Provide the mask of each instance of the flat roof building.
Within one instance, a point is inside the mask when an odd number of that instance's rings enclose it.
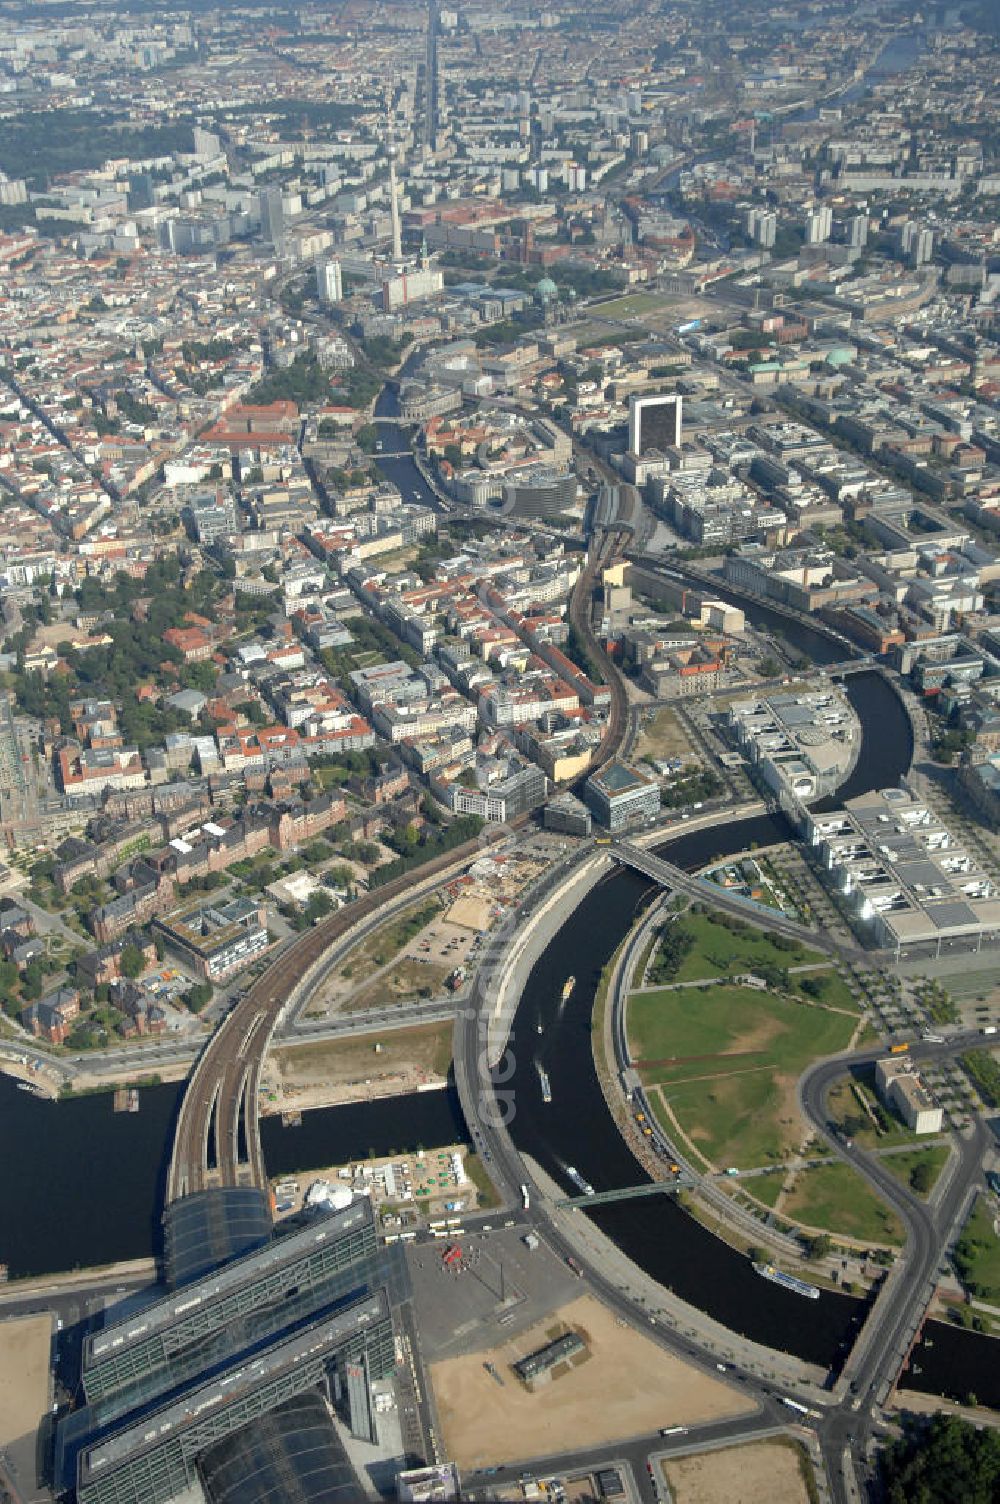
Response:
[[[656,781],[629,765],[621,762],[613,762],[600,773],[591,776],[585,784],[585,797],[597,823],[612,831],[623,830],[655,818],[660,811],[660,789]]]
[[[592,821],[590,812],[584,804],[572,794],[567,791],[557,795],[547,802],[543,815],[543,824],[545,829],[572,835],[589,836],[591,833]]]
[[[411,1469],[397,1475],[397,1496],[402,1504],[446,1504],[461,1497],[459,1474],[454,1464],[449,1462],[427,1467]]]
[[[377,1242],[371,1203],[365,1198],[220,1268],[135,1314],[87,1337],[82,1354],[82,1383],[88,1402],[103,1401],[121,1411],[153,1392],[172,1387],[198,1370],[218,1347],[229,1352],[242,1337],[258,1341],[296,1308],[302,1316],[332,1299],[341,1298],[373,1284]]]
[[[900,1115],[909,1128],[916,1134],[939,1133],[943,1125],[943,1111],[930,1094],[911,1060],[889,1058],[879,1060],[876,1065],[876,1082],[880,1094]]]
[[[984,870],[976,853],[944,826],[933,811],[905,787],[877,791],[848,802],[842,809],[824,813],[809,812],[803,839],[818,850],[820,861],[839,891],[852,903],[859,918],[872,925],[876,943],[896,952],[940,955],[943,950],[979,950],[984,942],[995,942],[1000,925],[1000,900],[994,878]]]
[[[249,964],[268,948],[269,941],[264,910],[247,899],[235,898],[223,903],[193,901],[154,921],[153,926],[173,949],[183,957],[199,975],[211,982],[223,980]]]
[[[662,452],[669,447],[679,448],[681,444],[682,426],[682,397],[677,394],[641,395],[631,394],[629,400],[628,433],[628,451],[639,457],[648,450],[655,449]]]
[[[550,1379],[554,1368],[561,1363],[567,1362],[586,1349],[583,1339],[575,1332],[567,1332],[545,1346],[513,1364],[514,1371],[525,1383],[531,1384]]]
[[[846,700],[831,689],[814,692],[761,696],[737,702],[730,707],[729,726],[739,745],[768,787],[779,793],[784,785],[805,803],[828,794],[842,782],[852,766],[860,743],[857,718]]]

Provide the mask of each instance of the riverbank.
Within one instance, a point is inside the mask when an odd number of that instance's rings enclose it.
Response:
[[[22,1302],[26,1299],[66,1295],[96,1287],[112,1286],[123,1281],[132,1284],[157,1280],[159,1266],[154,1258],[140,1258],[75,1270],[63,1273],[13,1279],[0,1286],[0,1315],[4,1306]]]
[[[693,1340],[723,1361],[733,1362],[763,1378],[811,1392],[817,1403],[825,1403],[827,1369],[820,1364],[809,1362],[777,1346],[771,1347],[741,1336],[677,1294],[670,1286],[652,1277],[626,1254],[616,1240],[603,1231],[597,1220],[604,1208],[593,1214],[556,1205],[565,1192],[535,1160],[525,1159],[533,1180],[550,1201],[550,1217],[567,1240],[581,1245],[597,1268],[649,1315],[652,1324],[659,1323]],[[664,1197],[630,1204],[650,1209],[668,1199]],[[762,1300],[772,1288],[751,1273],[755,1285],[761,1287]],[[800,1297],[794,1297],[800,1314],[807,1303]]]

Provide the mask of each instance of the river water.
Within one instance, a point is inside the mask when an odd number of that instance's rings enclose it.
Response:
[[[997,1340],[936,1321],[930,1321],[924,1328],[921,1339],[911,1354],[909,1371],[905,1380],[905,1386],[928,1394],[945,1396],[964,1404],[972,1394],[980,1404],[1000,1410],[1000,1367]]]

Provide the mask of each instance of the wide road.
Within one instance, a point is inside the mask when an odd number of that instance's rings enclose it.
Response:
[[[663,1438],[658,1433],[595,1447],[581,1446],[571,1451],[531,1459],[531,1474],[542,1479],[595,1471],[604,1467],[626,1467],[631,1471],[641,1497],[652,1500],[664,1498],[652,1488],[648,1467],[650,1458],[681,1456],[711,1448],[757,1442],[784,1434],[791,1419],[790,1412],[774,1400],[766,1397],[756,1415],[683,1428],[682,1433]],[[481,1491],[487,1499],[495,1498],[498,1490],[517,1490],[523,1468],[518,1464],[494,1469],[480,1469],[464,1476],[467,1491],[473,1498]],[[671,1416],[665,1411],[664,1426],[671,1426]]]
[[[902,1218],[907,1231],[907,1244],[887,1278],[844,1370],[851,1389],[840,1405],[827,1415],[820,1436],[835,1498],[843,1502],[849,1497],[842,1473],[845,1448],[850,1449],[856,1473],[863,1473],[865,1452],[878,1423],[878,1411],[888,1397],[930,1301],[944,1254],[963,1222],[982,1167],[989,1136],[985,1123],[977,1117],[970,1133],[957,1139],[958,1163],[943,1172],[948,1177],[943,1194],[925,1203],[890,1173],[878,1156],[858,1147],[845,1145],[831,1129],[825,1103],[832,1084],[851,1070],[885,1057],[885,1047],[826,1060],[811,1069],[799,1080],[799,1106],[837,1156],[857,1169]],[[978,1032],[963,1032],[941,1043],[919,1042],[911,1046],[908,1055],[918,1061],[950,1058],[982,1042]]]
[[[352,943],[383,922],[394,910],[404,908],[423,890],[447,879],[491,842],[508,838],[511,828],[524,824],[522,816],[509,827],[485,832],[480,836],[377,889],[321,922],[286,949],[229,1012],[205,1047],[190,1078],[179,1112],[167,1185],[166,1203],[213,1186],[267,1186],[267,1179],[260,1142],[257,1106],[262,1064],[277,1021],[304,976],[333,945],[351,935]]]

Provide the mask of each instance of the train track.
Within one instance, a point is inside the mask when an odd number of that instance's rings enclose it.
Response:
[[[585,778],[601,773],[618,754],[626,735],[628,720],[628,702],[623,676],[593,632],[590,619],[593,591],[599,573],[624,551],[626,539],[631,536],[631,529],[616,530],[612,528],[607,533],[598,552],[590,557],[571,595],[569,618],[578,638],[585,646],[591,661],[598,667],[611,693],[611,705],[606,728]]]
[[[221,1022],[196,1063],[181,1104],[167,1181],[166,1203],[215,1186],[265,1186],[267,1182],[260,1141],[257,1108],[261,1069],[278,1018],[300,981],[330,947],[371,916],[412,892],[415,886],[462,865],[486,845],[509,835],[509,826],[467,842],[398,877],[321,922],[282,953]],[[526,823],[527,815],[511,823],[515,829]]]
[[[267,1186],[260,1139],[257,1107],[262,1066],[279,1016],[303,978],[330,947],[371,916],[413,890],[414,886],[467,860],[492,840],[498,840],[510,832],[498,831],[469,842],[396,879],[319,923],[282,953],[221,1022],[196,1063],[180,1107],[167,1183],[166,1203],[215,1186]],[[623,678],[592,630],[590,618],[594,586],[601,570],[623,551],[632,530],[610,528],[588,561],[571,597],[569,615],[575,630],[612,693],[608,722],[587,776],[603,770],[618,754],[628,729],[628,703]],[[511,823],[515,829],[526,824],[527,814]]]

